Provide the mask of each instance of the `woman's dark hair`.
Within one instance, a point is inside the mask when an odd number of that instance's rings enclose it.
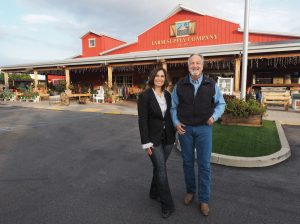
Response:
[[[162,87],[163,91],[166,87],[167,89],[168,83],[168,77],[167,72],[164,68],[160,67],[156,68],[151,71],[150,77],[149,75],[148,86],[151,88],[155,87],[154,86],[154,80],[156,75],[159,71],[163,71],[163,72],[165,76],[165,81],[163,86]]]

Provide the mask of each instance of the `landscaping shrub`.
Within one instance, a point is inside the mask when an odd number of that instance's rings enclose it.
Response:
[[[256,100],[251,99],[247,101],[235,98],[230,98],[232,99],[227,99],[226,106],[224,114],[229,114],[234,117],[247,117],[251,115],[262,115],[265,113],[266,109],[259,104]]]

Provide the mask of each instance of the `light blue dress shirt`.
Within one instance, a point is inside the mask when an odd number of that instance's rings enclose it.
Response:
[[[225,106],[226,104],[220,89],[216,83],[215,88],[215,93],[214,98],[215,106],[214,111],[212,116],[214,120],[215,121],[216,121],[220,118],[223,113],[225,109]],[[171,114],[173,123],[176,128],[176,125],[180,123],[177,116],[177,109],[179,102],[179,100],[176,89],[177,89],[177,85],[175,85],[175,86],[172,93],[172,99]],[[193,80],[189,75],[190,82],[194,87],[194,96],[195,96],[201,84],[203,79],[203,75],[202,75],[197,79],[199,80]]]

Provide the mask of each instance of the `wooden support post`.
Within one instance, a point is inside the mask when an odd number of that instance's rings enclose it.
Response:
[[[46,74],[45,76],[46,86],[47,90],[49,85],[48,80],[48,74]]]
[[[163,61],[162,63],[162,67],[167,71],[167,65],[166,61]]]
[[[37,91],[38,79],[38,71],[36,70],[34,70],[34,91]]]
[[[69,69],[65,69],[65,73],[66,85],[66,90],[69,90],[70,82],[70,70]]]
[[[234,91],[240,91],[240,72],[241,60],[240,58],[236,58],[235,61],[235,69],[234,84]]]
[[[108,87],[111,88],[112,86],[112,66],[108,66]]]
[[[9,76],[7,72],[4,72],[4,78],[5,88],[8,89],[9,89]]]

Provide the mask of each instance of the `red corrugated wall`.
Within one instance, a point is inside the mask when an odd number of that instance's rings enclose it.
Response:
[[[179,48],[199,46],[214,45],[237,43],[243,43],[243,33],[238,32],[239,24],[234,23],[224,20],[209,16],[196,14],[186,11],[181,11],[166,20],[161,22],[140,35],[138,37],[138,42],[134,44],[114,51],[107,54],[117,54],[138,51],[143,51],[161,49]],[[169,29],[171,24],[180,21],[187,21],[185,20],[196,21],[196,34],[184,37],[170,37]],[[279,36],[273,35],[255,34],[249,33],[249,42],[264,42],[293,39],[300,39],[295,37]]]
[[[95,56],[99,56],[100,53],[118,46],[125,44],[125,42],[117,40],[113,38],[106,36],[100,36],[96,34],[92,33],[90,33],[88,34],[82,38],[82,56],[80,57],[88,57]],[[89,48],[89,42],[88,40],[92,38],[95,38],[96,42],[96,46],[91,48]]]
[[[283,36],[277,35],[271,35],[257,34],[253,33],[249,35],[249,41],[252,42],[267,42],[276,41],[287,40],[296,39],[300,39],[300,38],[294,37]]]
[[[122,45],[126,43],[127,42],[120,41],[113,38],[111,38],[106,36],[102,36],[100,37],[101,41],[100,39],[101,45],[101,49],[100,53],[105,51],[116,47]]]

